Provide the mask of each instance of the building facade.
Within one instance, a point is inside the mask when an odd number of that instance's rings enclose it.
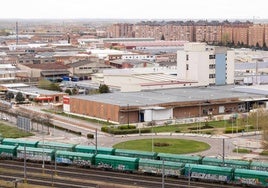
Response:
[[[186,43],[183,51],[178,51],[177,56],[177,65],[178,73],[177,75],[179,80],[198,81],[199,85],[203,86],[214,85],[219,85],[232,84],[234,81],[234,51],[227,51],[226,48],[220,47],[209,46],[204,43]]]

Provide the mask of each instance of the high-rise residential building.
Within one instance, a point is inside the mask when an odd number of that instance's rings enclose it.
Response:
[[[117,24],[115,24],[111,25],[108,29],[108,36],[114,38],[127,38],[134,37],[133,26],[133,24],[121,23]]]
[[[218,85],[233,84],[234,80],[234,51],[229,51],[224,47],[218,47],[206,45],[205,43],[186,43],[184,46],[184,50],[177,52],[177,59],[178,79],[180,80],[197,81],[199,86]]]
[[[238,44],[238,43],[246,45],[248,45],[248,26],[246,25],[235,25],[233,28],[233,38],[234,44]]]
[[[257,46],[262,47],[264,42],[264,26],[259,24],[257,24],[250,26],[248,29],[248,38],[249,36],[248,45],[251,46]]]
[[[268,24],[265,24],[264,27],[264,44],[267,48],[268,46]]]

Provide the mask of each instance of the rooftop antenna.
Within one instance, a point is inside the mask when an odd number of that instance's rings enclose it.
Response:
[[[18,22],[16,22],[16,45],[18,45]]]

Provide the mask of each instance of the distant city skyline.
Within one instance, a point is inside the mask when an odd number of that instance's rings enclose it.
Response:
[[[245,19],[254,21],[264,19],[268,19],[267,2],[266,0],[257,0],[253,1],[235,0],[187,0],[183,1],[179,0],[167,0],[163,1],[155,0],[136,0],[134,1],[126,0],[51,0],[9,0],[1,2],[0,19],[68,19],[90,18],[95,19],[148,19],[152,20],[157,19],[175,19],[179,20],[184,19]]]

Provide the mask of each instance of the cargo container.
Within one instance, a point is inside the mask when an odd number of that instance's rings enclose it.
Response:
[[[250,167],[250,161],[240,160],[235,160],[225,159],[223,162],[223,159],[216,158],[210,157],[204,157],[202,160],[202,164],[206,165],[221,166],[231,167],[238,168],[249,169]]]
[[[95,158],[95,166],[98,168],[110,169],[122,171],[137,171],[138,169],[138,158],[134,158],[118,156],[106,155],[101,154],[97,154]]]
[[[234,174],[234,183],[247,185],[250,186],[260,186],[267,187],[268,185],[268,172],[266,171],[260,171],[245,169],[235,169]]]
[[[29,147],[25,147],[19,146],[17,149],[17,158],[20,159],[24,159],[25,156],[26,158],[26,160],[35,161],[39,161],[50,162],[54,160],[54,155],[55,153],[53,149],[39,148]],[[26,155],[25,153],[26,151]]]
[[[56,150],[55,158],[56,162],[60,164],[70,164],[80,166],[92,166],[90,165],[94,164],[94,154],[86,153],[77,152],[63,151],[58,150],[57,152]]]
[[[58,150],[70,151],[74,151],[74,149],[75,145],[73,144],[62,143],[58,142],[54,142],[40,141],[37,146],[39,148],[55,149]]]
[[[5,145],[21,146],[32,147],[37,147],[38,141],[25,140],[10,138],[5,138],[2,140],[2,144]]]
[[[179,176],[182,174],[184,174],[184,163],[165,161],[156,160],[146,159],[140,159],[139,162],[138,171],[144,173],[149,173],[159,175],[161,175],[164,169],[164,172],[166,176]]]
[[[157,158],[157,159],[162,160],[168,161],[172,161],[184,163],[199,164],[201,164],[202,158],[201,156],[184,155],[171,154],[165,153],[158,153]]]
[[[96,151],[96,147],[94,146],[80,145],[76,145],[74,149],[75,152],[91,153],[95,154],[96,153],[95,149]],[[114,148],[102,147],[97,147],[97,154],[113,155],[114,155],[115,148],[114,150]]]
[[[191,179],[196,179],[200,180],[207,181],[224,182],[229,183],[233,180],[233,168],[229,167],[223,167],[206,165],[194,164],[185,164],[185,175],[188,179],[190,174]]]
[[[268,171],[268,163],[259,161],[252,161],[250,165],[250,169],[255,170],[264,171]]]
[[[5,145],[0,145],[0,158],[5,159],[11,159],[16,157],[16,148],[19,146]]]
[[[115,155],[118,156],[132,157],[137,158],[152,159],[156,159],[157,157],[157,153],[155,152],[151,152],[141,151],[133,150],[119,149],[115,149]]]

